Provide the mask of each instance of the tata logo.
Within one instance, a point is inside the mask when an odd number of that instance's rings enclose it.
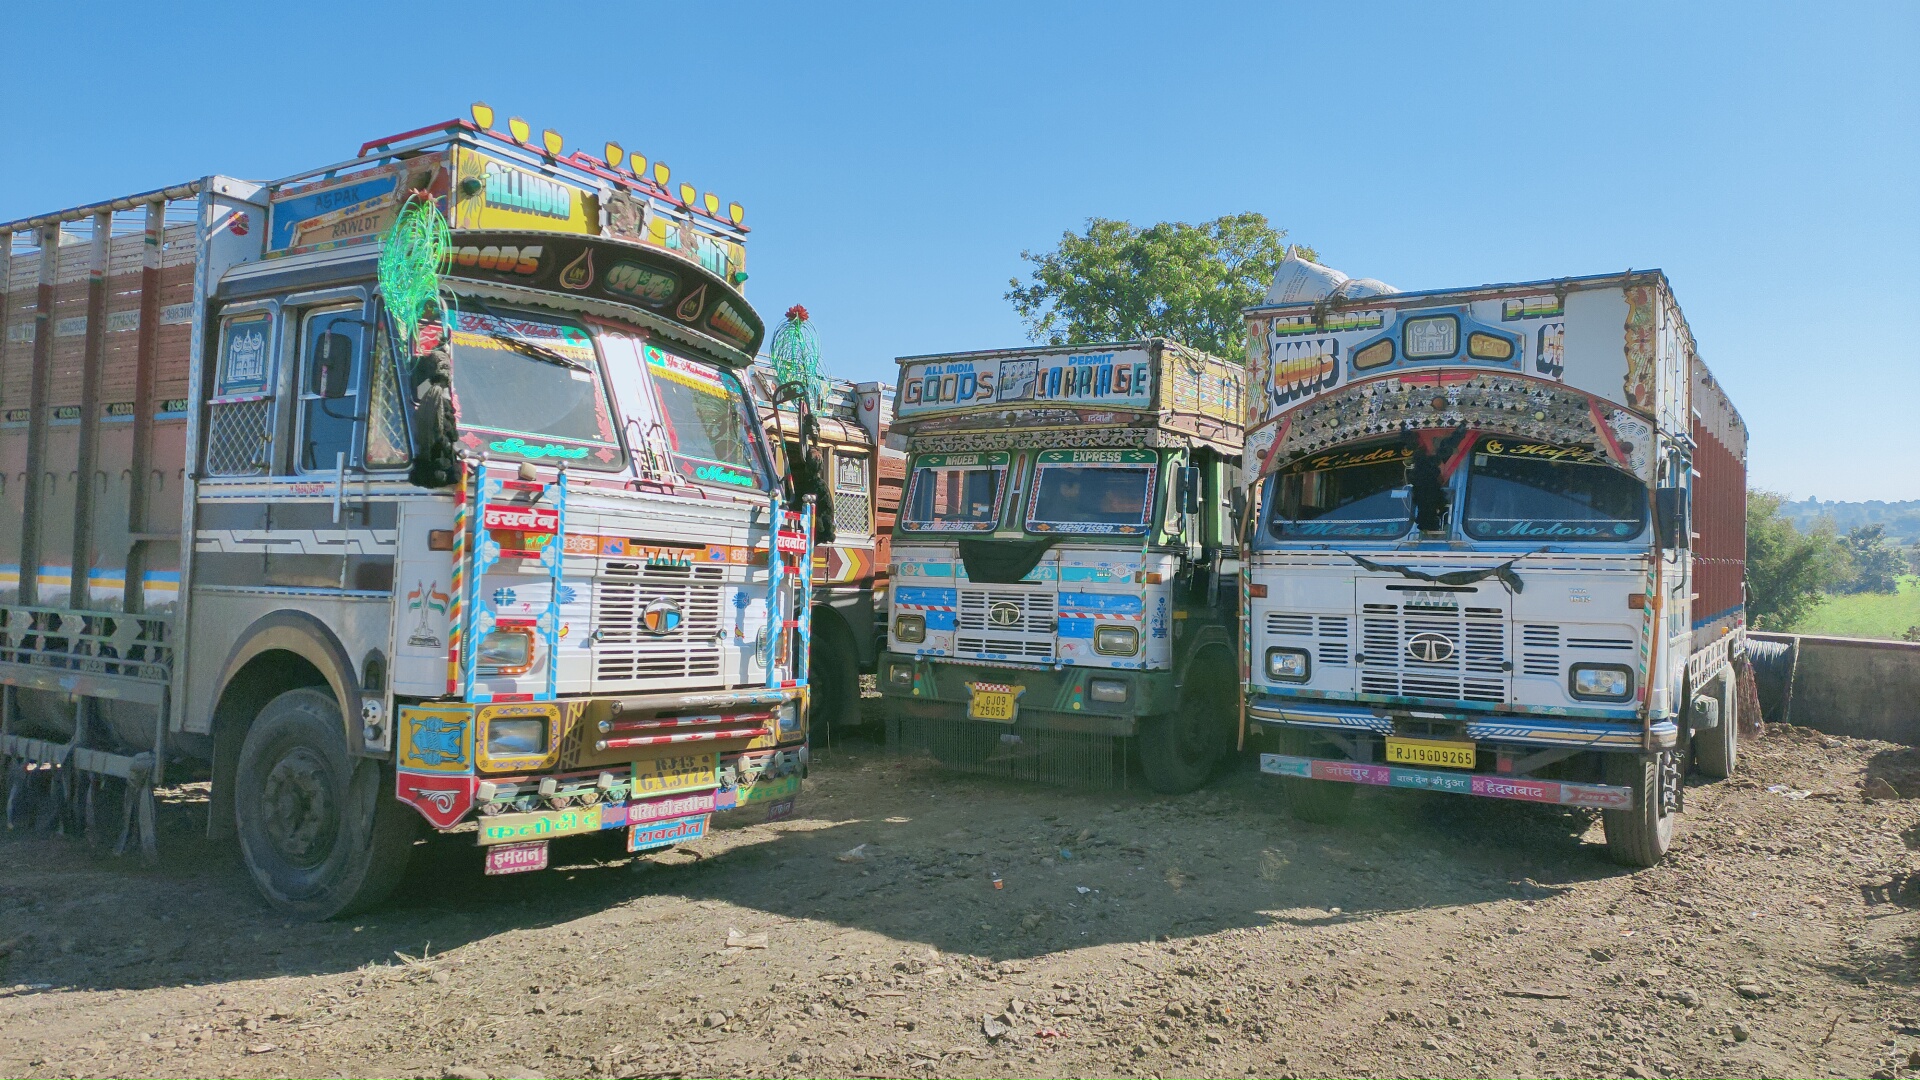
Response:
[[[1455,650],[1452,640],[1442,634],[1431,632],[1416,634],[1407,641],[1406,651],[1413,660],[1428,663],[1438,663],[1451,659]]]
[[[1015,604],[1003,601],[994,603],[988,607],[987,618],[992,625],[1002,627],[1010,627],[1017,626],[1021,620],[1021,609]]]
[[[674,633],[681,627],[684,617],[681,607],[669,599],[656,599],[647,604],[640,616],[640,629],[649,635],[663,637]]]

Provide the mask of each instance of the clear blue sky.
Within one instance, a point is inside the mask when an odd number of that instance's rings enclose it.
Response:
[[[610,137],[673,166],[675,175],[745,204],[751,227],[749,296],[773,322],[794,301],[809,306],[836,374],[891,380],[896,355],[1017,344],[1023,329],[1003,296],[1025,249],[1045,249],[1092,214],[1147,223],[1259,210],[1342,269],[1412,290],[1647,267],[1667,270],[1704,353],[1750,423],[1754,483],[1827,499],[1920,499],[1920,4],[1603,3],[1290,5],[1118,4],[408,4],[201,4],[161,18],[150,4],[15,3],[9,6],[0,220],[219,172],[264,180],[349,156],[364,139],[459,115],[477,98],[593,149]]]

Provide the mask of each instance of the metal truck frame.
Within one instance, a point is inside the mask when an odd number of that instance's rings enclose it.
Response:
[[[5,481],[0,523],[0,753],[8,763],[10,823],[52,792],[62,821],[104,831],[99,799],[124,796],[120,841],[153,849],[152,789],[166,778],[211,777],[210,834],[234,835],[258,888],[277,908],[317,919],[372,905],[395,885],[420,826],[473,833],[492,873],[545,867],[549,838],[605,830],[639,853],[701,836],[715,811],[787,809],[805,771],[805,673],[811,514],[784,504],[743,381],[764,327],[744,298],[744,213],[609,144],[605,158],[565,149],[558,134],[491,130],[491,109],[364,145],[354,158],[266,184],[220,176],[0,226],[0,460]],[[431,202],[453,227],[436,303],[414,332],[385,310],[377,265],[396,216],[418,202]]]
[[[772,368],[763,362],[754,368],[752,380],[767,438],[788,459],[812,454],[826,489],[821,495],[830,507],[831,529],[816,529],[813,563],[813,603],[809,673],[809,723],[838,728],[862,724],[860,675],[874,675],[885,632],[885,606],[890,540],[904,476],[904,455],[884,445],[893,409],[894,388],[889,384],[827,378],[820,408],[802,410],[791,394],[782,395]],[[800,497],[790,482],[785,493],[790,501]]]
[[[1250,389],[1245,473],[1250,484],[1243,667],[1247,734],[1301,818],[1334,820],[1361,783],[1601,809],[1610,855],[1627,865],[1653,865],[1668,851],[1688,763],[1724,777],[1737,758],[1736,671],[1743,652],[1745,425],[1701,359],[1664,274],[1653,271],[1430,292],[1330,299],[1248,311]]]
[[[1233,751],[1237,588],[1231,500],[1237,488],[1243,372],[1235,365],[1158,337],[1141,341],[902,358],[893,432],[910,454],[908,480],[894,534],[888,646],[879,682],[889,710],[889,741],[898,747],[928,749],[944,761],[1038,779],[1125,782],[1133,748],[1145,779],[1156,791],[1186,791],[1202,785]]]

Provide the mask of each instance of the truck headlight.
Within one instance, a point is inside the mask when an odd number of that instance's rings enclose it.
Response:
[[[1128,695],[1128,685],[1124,680],[1095,678],[1089,681],[1089,696],[1095,701],[1110,703],[1125,703]]]
[[[493,669],[492,675],[522,675],[531,668],[534,649],[534,638],[531,628],[516,627],[495,630],[482,637],[476,648],[476,662],[480,667]]]
[[[1137,653],[1139,645],[1139,634],[1136,628],[1128,626],[1104,626],[1096,629],[1094,637],[1094,648],[1097,653],[1110,656],[1131,656]]]
[[[1575,664],[1568,677],[1572,697],[1591,700],[1624,701],[1633,696],[1634,678],[1632,670],[1623,666],[1584,664]]]
[[[1269,648],[1265,655],[1266,672],[1269,678],[1291,682],[1305,682],[1310,678],[1311,668],[1310,655],[1304,650],[1285,648]]]
[[[487,723],[486,751],[489,756],[496,758],[545,756],[548,750],[549,730],[545,717],[494,718]]]
[[[907,643],[923,643],[926,636],[925,616],[910,614],[903,614],[895,617],[894,628],[895,636],[899,641]]]
[[[888,675],[888,680],[891,685],[906,687],[914,683],[914,668],[910,664],[889,664]]]

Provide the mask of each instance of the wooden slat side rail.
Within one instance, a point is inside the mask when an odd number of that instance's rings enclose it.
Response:
[[[122,610],[135,613],[145,611],[145,575],[150,563],[149,546],[141,537],[149,532],[150,444],[153,436],[154,396],[154,370],[160,318],[160,286],[162,251],[165,228],[165,202],[158,201],[147,204],[139,274],[139,325],[134,364],[135,403],[127,514],[130,540],[122,589]]]
[[[39,239],[39,277],[36,285],[30,387],[28,395],[27,439],[21,532],[18,595],[21,604],[32,605],[39,602],[41,492],[48,421],[47,402],[52,363],[54,284],[58,271],[60,238],[58,225],[41,228]]]
[[[111,211],[95,214],[89,252],[88,276],[86,286],[86,320],[81,374],[79,427],[73,499],[73,520],[69,569],[69,605],[78,608],[92,607],[91,570],[93,563],[93,495],[99,432],[99,390],[104,357],[107,316],[107,264],[112,225]]]

